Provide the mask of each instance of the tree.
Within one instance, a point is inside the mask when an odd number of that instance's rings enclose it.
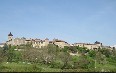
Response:
[[[7,51],[7,57],[8,57],[7,61],[9,62],[13,62],[14,59],[16,55],[14,51],[15,47],[10,45],[9,44],[9,49]]]
[[[57,55],[60,51],[59,47],[53,44],[48,44],[48,46],[46,48],[47,49],[49,54],[54,54],[55,55]],[[45,48],[45,47],[44,48]]]
[[[59,50],[57,46],[50,44],[48,46],[40,48],[36,49],[38,48],[34,49],[35,48],[31,49],[25,49],[25,51],[23,53],[23,58],[25,61],[29,61],[33,63],[36,62],[40,63],[40,62],[45,64],[49,64],[54,60],[56,55],[58,54]]]
[[[45,64],[49,64],[50,63],[55,59],[56,53],[55,52],[51,52],[50,49],[51,48],[44,47],[39,50],[41,51],[39,57],[40,55],[40,60]],[[54,50],[53,49],[53,51],[54,51]]]
[[[61,69],[70,68],[72,65],[70,63],[72,59],[69,53],[65,52],[60,52],[58,56],[63,63],[63,65]]]
[[[107,57],[110,57],[111,53],[111,50],[106,48],[104,48],[99,51]]]
[[[77,49],[76,46],[72,46],[68,49],[72,51],[72,53],[77,53]]]
[[[64,52],[66,52],[70,49],[69,48],[68,46],[63,46],[65,47],[61,50]]]
[[[1,55],[0,60],[0,68],[1,66],[2,61],[3,63],[3,54],[1,48],[0,50],[0,57]],[[1,71],[1,68],[0,69]]]
[[[38,49],[32,49],[28,48],[30,49],[25,49],[22,53],[22,60],[26,62],[37,63],[39,58],[40,53]]]
[[[4,49],[0,49],[0,71],[2,66],[3,66],[2,63],[5,62],[6,62],[7,58],[3,50]]]
[[[106,56],[101,53],[102,52],[97,52],[96,55],[96,61],[100,64],[105,64],[106,62]]]
[[[88,55],[94,59],[96,55],[96,51],[92,50],[91,49],[88,53]]]
[[[87,53],[88,51],[86,47],[80,47],[78,46],[77,48],[79,53]]]
[[[6,52],[8,49],[8,45],[6,43],[3,47],[3,51]]]
[[[80,56],[79,57],[77,62],[74,62],[74,68],[79,69],[84,69],[88,68],[88,66],[89,62],[87,58],[84,54]]]

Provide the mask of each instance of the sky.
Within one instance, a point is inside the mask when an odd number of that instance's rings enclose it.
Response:
[[[19,38],[23,37],[30,38],[37,38],[42,39],[49,38],[49,40],[51,40],[55,38],[63,40],[71,44],[76,43],[94,43],[96,40],[104,44],[102,45],[115,45],[116,43],[116,0],[0,0],[0,41],[1,43],[7,41],[9,32],[12,32],[14,38],[20,37]]]

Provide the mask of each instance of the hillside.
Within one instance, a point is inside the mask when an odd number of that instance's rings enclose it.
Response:
[[[116,51],[115,49],[111,50],[106,48],[101,48],[94,50],[90,50],[84,47],[83,48],[81,47],[76,46],[70,47],[65,46],[64,48],[59,48],[58,46],[51,44],[48,45],[48,46],[40,48],[34,48],[29,44],[25,45],[17,46],[6,45],[2,48],[0,50],[0,56],[1,54],[0,61],[0,71],[3,72],[116,72]],[[16,50],[16,49],[20,49],[21,50]]]

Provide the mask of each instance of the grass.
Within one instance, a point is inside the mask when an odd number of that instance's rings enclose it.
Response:
[[[91,72],[95,70],[93,69],[88,69],[90,70],[86,69],[65,69],[63,70],[55,68],[50,68],[50,67],[46,65],[36,64],[29,64],[25,63],[25,64],[21,62],[17,63],[12,62],[14,63],[8,63],[7,65],[5,61],[4,64],[3,62],[1,68],[0,66],[0,71],[3,72],[89,72],[87,71]],[[101,72],[103,70],[107,72],[109,71],[112,72],[116,72],[116,66],[115,65],[107,64],[109,63],[102,65],[97,63],[96,66],[95,72],[96,71],[97,72]]]
[[[103,71],[101,70],[108,72],[116,72],[116,66],[108,63],[104,64],[105,65],[99,64],[97,62],[96,67],[96,71]]]
[[[4,68],[0,71],[5,72],[29,72],[33,71],[31,72],[36,71],[41,71],[41,67],[40,70],[38,66],[36,69],[37,70],[35,70],[33,65],[29,64],[31,65],[27,64],[19,63],[7,63],[9,64],[3,63],[2,66]]]
[[[36,65],[34,64],[30,64],[16,63],[10,63],[6,64],[5,62],[1,64],[3,65],[2,66],[0,71],[3,72],[60,72],[60,69],[57,69],[49,68],[49,66],[43,65],[38,65],[40,64]]]

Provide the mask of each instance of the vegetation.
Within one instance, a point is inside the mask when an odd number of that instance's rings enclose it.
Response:
[[[19,46],[13,46],[5,44],[3,48],[0,48],[0,71],[3,72],[116,72],[116,50],[114,49],[110,50],[106,48],[100,49],[100,48],[96,50],[88,50],[88,49],[84,47],[84,48],[76,46],[72,47],[68,47],[66,46],[63,48],[62,49],[57,46],[58,45],[49,44],[48,46],[40,48],[33,48],[29,42],[28,44]],[[75,55],[70,55],[70,53],[77,54]],[[15,50],[17,49],[22,49],[20,50]]]

